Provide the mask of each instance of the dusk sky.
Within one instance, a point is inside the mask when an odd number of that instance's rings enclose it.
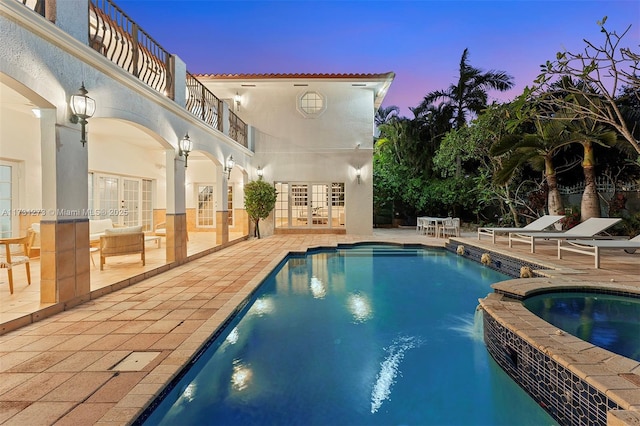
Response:
[[[164,48],[182,59],[191,73],[382,73],[393,71],[397,75],[382,106],[398,105],[403,116],[413,117],[408,108],[417,106],[428,92],[445,88],[457,81],[459,62],[464,49],[469,47],[469,64],[483,70],[503,70],[515,78],[515,89],[505,93],[489,92],[490,100],[511,100],[533,81],[544,61],[554,59],[557,51],[577,51],[585,48],[584,38],[600,45],[603,39],[596,22],[608,15],[606,27],[620,33],[632,24],[623,44],[637,52],[640,44],[640,0],[470,1],[441,0],[403,1],[304,1],[114,0],[120,7]]]

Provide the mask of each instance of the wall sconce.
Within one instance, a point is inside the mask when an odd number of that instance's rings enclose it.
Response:
[[[239,112],[240,108],[241,98],[237,91],[234,97],[235,104],[236,110],[236,112]]]
[[[228,157],[225,164],[224,171],[227,172],[229,180],[230,176],[231,171],[235,164],[235,162],[232,155]]]
[[[70,118],[70,121],[75,124],[80,123],[81,125],[81,142],[83,146],[86,144],[86,130],[87,118],[91,118],[95,114],[96,105],[95,100],[87,96],[87,92],[83,82],[79,90],[80,94],[72,95],[70,99],[70,107],[73,114]]]
[[[356,168],[356,176],[357,184],[360,184],[361,182],[361,168],[357,167],[359,168]]]
[[[191,151],[193,147],[193,143],[190,139],[188,132],[179,142],[179,156],[184,156],[185,158],[185,163],[184,167],[186,168],[187,166],[187,162],[188,156]]]
[[[264,170],[259,166],[256,171],[256,173],[259,178],[259,180],[263,180],[262,179],[264,175]]]

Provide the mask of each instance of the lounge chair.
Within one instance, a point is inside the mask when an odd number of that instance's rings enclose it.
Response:
[[[565,232],[513,232],[509,233],[509,247],[512,247],[512,242],[517,241],[524,242],[530,244],[531,248],[531,253],[535,253],[535,246],[536,240],[545,239],[545,240],[572,239],[585,239],[594,237],[622,220],[619,218],[590,218]]]
[[[622,249],[626,252],[632,254],[638,249],[640,249],[640,234],[633,238],[628,240],[568,240],[564,241],[569,245],[563,245],[562,240],[558,240],[558,259],[562,259],[562,251],[567,251],[594,256],[596,269],[600,267],[600,249]]]
[[[511,227],[512,228],[506,227],[502,228],[498,227],[482,227],[478,228],[478,240],[480,240],[482,235],[488,235],[492,237],[493,244],[495,244],[495,238],[497,233],[502,233],[507,234],[513,232],[541,232],[550,226],[556,223],[566,216],[561,215],[545,215],[521,228]]]

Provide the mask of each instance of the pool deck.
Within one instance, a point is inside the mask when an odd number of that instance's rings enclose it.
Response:
[[[310,234],[278,236],[243,241],[120,289],[105,288],[99,296],[71,309],[50,315],[22,327],[10,322],[1,324],[12,329],[0,336],[0,425],[65,425],[80,424],[119,425],[131,423],[162,389],[181,369],[239,305],[289,252],[303,252],[310,248],[346,243],[367,242],[417,243],[443,247],[446,240],[417,235],[413,229],[375,229],[373,236]],[[593,257],[570,253],[557,260],[555,242],[543,242],[537,246],[537,253],[529,254],[527,245],[516,245],[510,250],[505,238],[498,238],[495,245],[489,240],[478,241],[474,232],[457,238],[458,242],[513,256],[551,267],[548,278],[532,279],[525,282],[580,284],[587,282],[614,285],[620,284],[640,291],[640,253],[630,255],[618,250],[602,254],[601,269],[593,269]],[[640,412],[640,381],[626,380],[632,409]],[[640,363],[628,360],[625,367],[632,376],[640,378]],[[0,300],[0,312],[8,304]]]

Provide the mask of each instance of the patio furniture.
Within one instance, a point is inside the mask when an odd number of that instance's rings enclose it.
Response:
[[[26,268],[26,272],[28,285],[31,284],[29,257],[30,245],[33,241],[35,235],[33,231],[29,231],[27,236],[22,237],[6,238],[0,239],[0,267],[7,270],[9,284],[10,294],[13,294],[13,268],[19,265],[24,264]],[[15,245],[20,246],[19,251],[15,251]]]
[[[166,237],[166,222],[161,222],[157,224],[154,229],[154,234],[157,236],[162,236]]]
[[[520,232],[509,232],[509,247],[512,247],[512,242],[517,241],[524,242],[531,245],[531,253],[535,253],[535,244],[537,240],[582,239],[591,238],[602,232],[621,221],[621,218],[591,218],[564,232],[530,232],[526,233]]]
[[[560,221],[565,216],[561,215],[545,215],[521,228],[513,227],[481,227],[477,229],[478,236],[478,240],[481,240],[481,235],[487,235],[492,237],[493,244],[495,244],[495,240],[496,234],[501,233],[507,234],[513,232],[540,232]]]
[[[108,218],[108,219],[89,219],[89,224],[90,244],[97,244],[99,241],[101,236],[105,235],[105,231],[108,229],[114,229],[115,227],[112,219]]]
[[[428,235],[432,233],[436,237],[437,222],[437,218],[427,217],[417,217],[417,223],[416,232],[421,234]]]
[[[140,254],[143,266],[145,265],[145,236],[142,230],[142,226],[135,226],[131,227],[109,229],[105,230],[105,235],[100,237],[100,270],[104,270],[104,265],[107,257],[134,254]]]
[[[145,243],[150,242],[155,242],[157,248],[161,248],[161,236],[155,235],[146,235],[145,238]]]
[[[446,235],[453,236],[460,236],[460,218],[447,218],[442,224],[440,228],[443,237],[448,236]]]
[[[622,249],[626,252],[632,254],[638,249],[640,249],[640,234],[629,240],[568,240],[564,242],[569,245],[562,245],[563,240],[558,240],[558,259],[562,259],[562,251],[567,251],[594,256],[594,263],[597,270],[600,266],[600,255],[601,249]]]
[[[31,224],[29,230],[33,231],[34,234],[30,243],[29,248],[29,257],[31,258],[40,256],[40,247],[41,243],[40,234],[40,222],[36,222]]]

